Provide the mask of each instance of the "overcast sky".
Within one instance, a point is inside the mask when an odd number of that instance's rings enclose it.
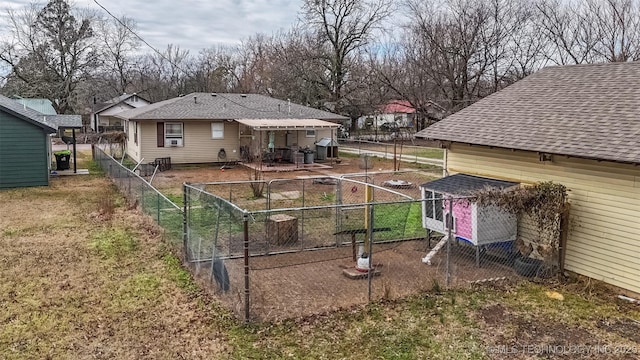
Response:
[[[302,0],[97,0],[116,16],[126,15],[137,22],[137,33],[156,48],[163,49],[170,43],[190,50],[194,55],[201,49],[217,45],[234,45],[251,35],[259,32],[270,34],[287,28],[296,21]],[[8,8],[19,8],[33,2],[29,0],[0,0],[0,8],[3,16]],[[74,5],[81,7],[88,7],[102,11],[92,0],[74,0]]]

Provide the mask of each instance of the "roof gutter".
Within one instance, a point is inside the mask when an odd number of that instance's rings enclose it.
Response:
[[[437,141],[441,143],[447,143],[451,144],[454,143],[472,146],[479,146],[491,148],[496,148],[514,151],[519,151],[535,153],[541,155],[546,154],[544,155],[560,156],[568,158],[572,158],[590,160],[600,162],[606,161],[609,162],[639,166],[640,166],[640,162],[617,160],[592,157],[575,155],[537,151],[539,150],[522,149],[505,147],[493,145],[478,144],[463,142],[447,140],[437,139],[433,138],[421,137],[421,139]],[[442,147],[445,151],[444,166],[446,170],[446,154],[449,147]]]

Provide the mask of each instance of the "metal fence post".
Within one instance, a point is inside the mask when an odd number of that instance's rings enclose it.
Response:
[[[452,238],[453,216],[452,206],[453,202],[453,198],[449,196],[448,201],[448,216],[445,216],[445,223],[447,227],[447,255],[446,260],[446,286],[448,290],[451,285],[451,275],[452,277],[451,270],[451,244],[453,240]]]
[[[187,209],[188,199],[187,193],[189,190],[185,183],[183,183],[183,217],[182,222],[183,232],[182,236],[183,244],[182,243],[183,251],[183,256],[185,261],[189,261],[187,248],[188,240],[188,227],[187,223],[188,217]],[[158,211],[158,217],[159,215],[159,210]],[[158,208],[159,209],[159,205]]]
[[[244,244],[244,319],[245,323],[248,323],[250,318],[250,306],[249,302],[250,296],[249,283],[250,279],[249,275],[249,232],[248,219],[249,217],[247,213],[243,213],[243,222]]]
[[[374,205],[369,205],[369,221],[367,231],[367,235],[369,240],[368,249],[367,248],[368,254],[368,273],[367,271],[368,279],[368,301],[370,302],[372,298],[372,291],[373,267],[373,252],[374,230]],[[373,203],[373,196],[371,201]]]

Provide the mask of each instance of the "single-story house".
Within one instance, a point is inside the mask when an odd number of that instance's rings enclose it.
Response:
[[[96,131],[100,132],[112,130],[124,130],[123,127],[122,119],[114,115],[124,111],[149,105],[151,102],[136,94],[137,93],[128,94],[126,93],[122,95],[111,99],[105,102],[95,105],[91,115],[91,128]]]
[[[348,118],[339,115],[257,94],[213,93],[193,93],[188,95],[174,98],[117,114],[124,122],[127,135],[126,154],[135,161],[152,161],[157,158],[171,157],[171,163],[199,163],[241,161],[249,162],[269,152],[282,151],[283,157],[290,157],[293,152],[307,147],[314,150],[316,142],[323,138],[335,138],[339,123]]]
[[[445,176],[459,173],[524,184],[549,181],[565,185],[569,189],[570,214],[564,264],[567,270],[599,280],[640,295],[640,178],[640,62],[619,63],[550,67],[543,69],[417,133],[416,137],[438,140],[445,151]],[[519,236],[526,237],[532,235],[526,226],[518,226]]]
[[[376,129],[384,131],[389,129],[393,130],[393,127],[416,129],[416,108],[412,106],[410,102],[405,100],[392,100],[380,106],[375,113],[357,118],[357,128],[361,129],[374,130]],[[428,106],[428,115],[434,122],[440,120],[443,116],[445,112],[444,108],[431,101]]]
[[[51,153],[51,143],[49,134],[55,133],[57,129],[43,122],[42,114],[0,94],[0,189],[36,186],[45,186],[49,184],[49,176]]]

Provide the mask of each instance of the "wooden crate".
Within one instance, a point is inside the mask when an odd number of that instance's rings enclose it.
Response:
[[[283,214],[277,214],[269,217],[267,221],[267,234],[269,242],[276,245],[285,245],[297,242],[298,240],[298,219],[295,217]]]

